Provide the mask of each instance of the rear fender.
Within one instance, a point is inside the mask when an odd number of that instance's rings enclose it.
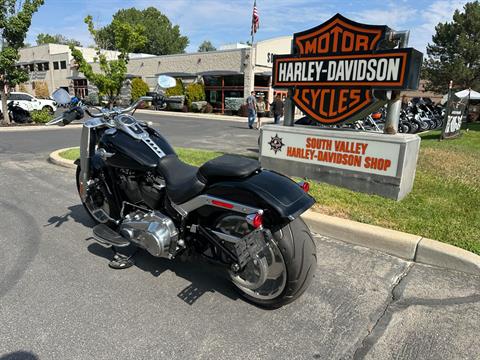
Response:
[[[311,207],[315,202],[314,198],[309,195],[297,184],[289,178],[273,171],[263,170],[247,178],[235,180],[226,181],[215,183],[208,187],[205,193],[218,198],[225,199],[248,205],[255,207],[266,208],[272,211],[276,217],[280,217],[283,223],[291,221],[299,216]]]

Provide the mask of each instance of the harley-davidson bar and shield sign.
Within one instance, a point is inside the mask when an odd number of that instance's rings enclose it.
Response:
[[[291,89],[290,98],[297,107],[310,118],[324,125],[333,125],[364,118],[389,100],[389,91],[418,88],[422,54],[411,48],[392,48],[395,44],[389,40],[395,33],[386,26],[358,24],[338,14],[325,23],[314,28],[294,34],[291,54],[274,56],[272,87]],[[406,196],[413,187],[420,140],[415,134],[401,134],[393,135],[369,132],[333,129],[327,127],[266,125],[261,128],[260,159],[262,166],[293,176],[305,177],[363,192],[372,193],[399,200]]]
[[[310,117],[323,124],[333,125],[367,115],[375,110],[376,94],[385,97],[381,92],[387,90],[402,90],[418,88],[420,67],[423,54],[411,48],[385,50],[388,27],[362,24],[356,23],[338,14],[325,23],[312,29],[294,34],[294,53],[290,55],[274,55],[273,76],[273,88],[293,88],[293,100],[296,106]]]

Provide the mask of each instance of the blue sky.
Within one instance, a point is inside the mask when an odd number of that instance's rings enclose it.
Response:
[[[92,15],[96,24],[103,25],[110,22],[113,14],[119,9],[131,7],[142,8],[154,6],[168,16],[173,23],[179,25],[182,33],[191,39],[187,52],[195,52],[202,40],[211,40],[215,46],[249,39],[253,0],[97,0],[45,0],[45,5],[34,15],[27,41],[34,45],[37,33],[59,33],[78,40],[84,45],[89,45],[93,42],[82,19],[87,15]],[[411,30],[410,45],[423,52],[430,39],[438,22],[450,21],[454,10],[461,7],[468,1],[460,0],[401,0],[393,1],[387,0],[355,1],[339,0],[324,1],[316,0],[257,0],[257,7],[260,13],[260,29],[255,38],[259,40],[290,34],[316,26],[338,12],[356,21],[373,24],[385,24],[396,30]]]

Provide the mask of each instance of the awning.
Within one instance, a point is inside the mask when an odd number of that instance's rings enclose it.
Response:
[[[86,79],[86,77],[77,75],[73,75],[75,76],[70,76],[66,77],[66,79],[71,80],[82,80]]]
[[[265,71],[261,72],[255,72],[255,75],[266,76],[272,76],[272,71]]]
[[[183,72],[162,72],[164,73],[159,73],[154,76],[157,77],[161,75],[165,75],[173,77],[196,77],[197,75],[193,73]]]
[[[456,96],[461,99],[465,99],[464,98],[472,100],[480,100],[480,93],[470,89],[466,89],[455,93]]]
[[[243,73],[238,71],[224,70],[213,70],[215,71],[210,71],[198,72],[197,75],[204,76],[216,76],[235,75],[243,75]]]

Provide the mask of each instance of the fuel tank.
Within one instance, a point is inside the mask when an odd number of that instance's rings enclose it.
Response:
[[[156,168],[159,158],[157,154],[146,144],[141,140],[134,139],[123,131],[115,129],[115,131],[105,131],[100,139],[99,146],[104,148],[107,152],[115,154],[106,159],[106,164],[113,167],[126,168],[144,171],[152,170]],[[153,129],[149,128],[145,130],[150,134],[151,139],[166,155],[175,154],[174,150],[164,137]]]

